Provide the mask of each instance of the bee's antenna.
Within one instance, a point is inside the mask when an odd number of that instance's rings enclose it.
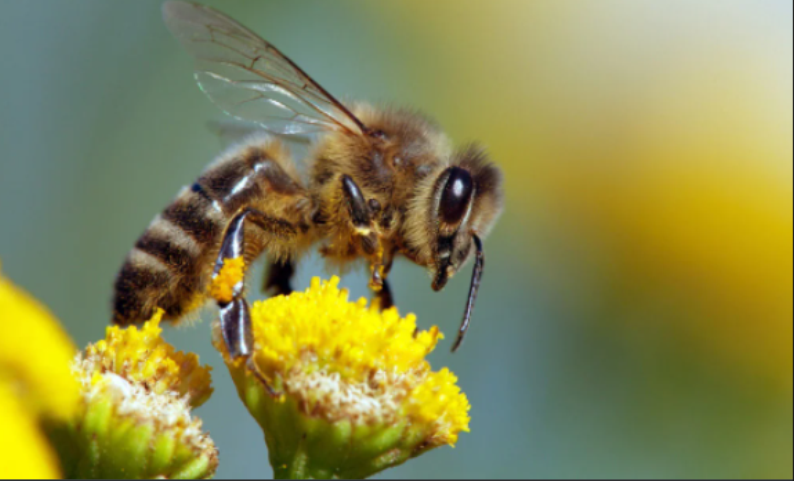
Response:
[[[461,345],[470,323],[472,313],[483,272],[484,262],[484,254],[481,241],[477,235],[473,233],[472,238],[476,248],[476,258],[466,305],[462,322],[456,339],[451,350],[454,353]]]

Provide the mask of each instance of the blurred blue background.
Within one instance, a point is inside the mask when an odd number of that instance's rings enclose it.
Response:
[[[250,2],[209,2],[272,41],[336,96],[417,106],[437,119],[456,142],[481,140],[506,172],[507,210],[485,245],[488,264],[469,339],[458,355],[449,355],[450,334],[430,359],[435,367],[450,366],[472,403],[471,433],[462,435],[456,449],[442,448],[384,473],[380,477],[792,477],[792,2],[654,2],[626,1]],[[79,346],[104,336],[113,278],[124,256],[150,220],[222,148],[205,123],[223,117],[193,84],[191,61],[162,24],[159,1],[4,1],[0,5],[0,257],[4,274],[50,306]],[[243,407],[210,340],[210,309],[200,324],[168,331],[167,338],[215,367],[215,395],[198,412],[222,452],[218,477],[270,477],[263,435]],[[467,289],[466,275],[456,277],[442,294],[432,293],[426,273],[402,261],[390,276],[400,311],[415,312],[424,328],[436,323],[448,335],[457,328]],[[316,256],[299,265],[298,288],[323,269]],[[344,277],[354,296],[368,295],[364,272]]]

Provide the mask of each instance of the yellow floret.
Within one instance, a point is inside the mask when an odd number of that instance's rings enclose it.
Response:
[[[319,278],[314,278],[310,289],[303,293],[297,292],[287,297],[282,296],[255,303],[252,310],[255,338],[259,347],[255,360],[267,371],[287,372],[310,355],[317,358],[312,367],[339,373],[344,379],[363,380],[374,370],[404,372],[423,365],[425,357],[442,337],[436,326],[413,337],[416,330],[416,318],[412,313],[401,320],[395,308],[380,312],[374,308],[368,308],[366,299],[362,298],[354,303],[348,302],[348,291],[338,289],[339,278],[335,277],[321,285]]]
[[[409,416],[420,420],[426,423],[438,422],[442,427],[437,434],[439,438],[435,440],[440,444],[447,444],[454,445],[457,441],[459,431],[469,432],[468,426],[470,419],[468,412],[470,408],[467,398],[456,384],[458,378],[445,367],[439,371],[429,373],[426,379],[414,389],[409,398],[404,409]]]
[[[376,307],[368,307],[365,298],[349,303],[347,290],[338,288],[339,278],[333,277],[330,281],[321,283],[319,278],[314,278],[308,290],[255,303],[252,307],[252,322],[256,345],[254,359],[257,366],[267,378],[281,380],[287,393],[300,397],[309,410],[335,420],[346,418],[363,422],[398,421],[407,416],[413,423],[425,426],[431,433],[431,444],[455,444],[459,430],[468,431],[470,405],[466,397],[455,384],[456,377],[446,369],[434,373],[425,359],[443,336],[435,325],[426,331],[417,331],[416,318],[412,313],[401,319],[395,307],[380,312]]]
[[[210,294],[215,300],[225,303],[231,302],[233,298],[235,286],[243,280],[245,269],[244,258],[242,256],[232,259],[226,259],[218,274],[212,281],[210,288]]]
[[[85,358],[90,364],[93,371],[92,384],[96,383],[104,373],[111,372],[131,381],[143,384],[148,389],[157,394],[173,391],[183,395],[188,394],[193,408],[201,405],[212,393],[210,373],[211,367],[199,365],[199,360],[196,354],[177,351],[160,337],[162,330],[159,325],[163,314],[163,310],[158,310],[150,321],[139,329],[134,326],[123,328],[112,326],[106,328],[106,338],[86,348]]]

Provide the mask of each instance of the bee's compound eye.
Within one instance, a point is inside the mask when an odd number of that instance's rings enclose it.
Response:
[[[473,181],[471,175],[467,170],[457,167],[451,167],[449,170],[449,176],[442,192],[439,207],[439,215],[441,220],[449,224],[458,224],[466,212],[473,192]]]

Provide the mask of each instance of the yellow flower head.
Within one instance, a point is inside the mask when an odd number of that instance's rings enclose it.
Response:
[[[276,475],[283,475],[298,464],[288,446],[323,445],[326,452],[337,452],[311,469],[296,474],[318,476],[366,476],[443,444],[455,445],[460,431],[468,431],[470,404],[456,384],[456,377],[446,369],[434,373],[425,359],[442,337],[436,326],[424,332],[417,329],[415,315],[400,318],[395,308],[380,311],[375,307],[368,307],[365,299],[349,303],[347,291],[338,289],[339,279],[335,277],[325,283],[314,277],[309,290],[254,303],[251,309],[255,346],[253,361],[255,374],[242,361],[227,361],[242,398],[264,429]],[[265,379],[281,396],[274,398],[267,395],[260,379]],[[225,348],[216,332],[216,345],[225,355]],[[294,437],[299,432],[305,433],[305,442]],[[313,463],[310,458],[300,466]],[[314,457],[324,455],[314,450]]]
[[[456,378],[447,370],[431,372],[429,363],[425,359],[443,336],[435,325],[429,331],[418,331],[413,313],[402,319],[394,308],[380,312],[363,298],[354,303],[348,302],[348,291],[337,288],[339,279],[335,277],[323,284],[316,277],[306,292],[278,297],[253,304],[252,319],[256,345],[255,363],[269,379],[280,378],[287,392],[311,396],[306,400],[308,409],[323,410],[325,415],[332,419],[391,420],[407,416],[414,422],[432,426],[437,443],[455,444],[459,430],[468,431],[468,401],[455,384]]]
[[[159,310],[140,330],[134,326],[127,328],[112,326],[106,328],[106,339],[88,346],[83,357],[81,369],[85,375],[91,375],[90,379],[93,385],[106,373],[113,373],[156,394],[172,392],[180,396],[187,396],[191,407],[198,407],[206,401],[212,393],[210,373],[212,367],[199,365],[199,360],[196,354],[177,351],[161,338],[162,330],[159,326],[163,312]]]
[[[217,450],[208,434],[203,432],[201,419],[191,416],[191,408],[202,404],[211,394],[209,367],[200,366],[196,354],[178,352],[160,337],[161,310],[140,329],[132,328],[107,327],[105,339],[89,346],[73,361],[73,370],[83,387],[83,411],[71,424],[51,426],[50,435],[59,451],[66,476],[92,478],[207,477],[213,474],[217,466]]]

